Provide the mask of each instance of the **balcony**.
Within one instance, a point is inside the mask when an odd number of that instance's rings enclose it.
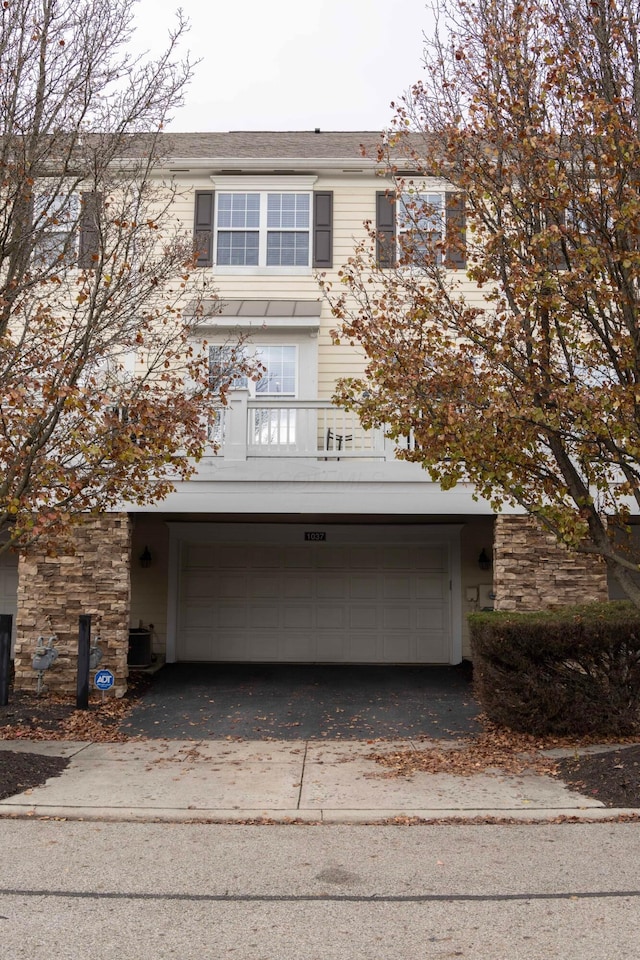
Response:
[[[395,460],[396,442],[386,439],[383,428],[365,430],[356,413],[338,408],[328,400],[310,400],[270,398],[251,398],[247,390],[232,390],[229,395],[229,406],[220,412],[211,433],[211,439],[218,447],[216,459],[222,458],[226,461],[244,461],[262,458],[301,459],[325,462],[353,460],[386,461]]]

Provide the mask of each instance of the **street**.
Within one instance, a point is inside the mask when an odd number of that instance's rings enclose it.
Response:
[[[8,960],[144,960],[230,958],[238,960],[392,960],[463,957],[475,960],[610,960],[637,960],[640,955],[640,830],[637,823],[420,826],[341,826],[91,823],[45,820],[0,820],[0,954]]]

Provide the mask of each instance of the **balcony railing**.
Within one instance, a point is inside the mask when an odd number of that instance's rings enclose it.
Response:
[[[363,427],[356,413],[338,408],[327,400],[308,400],[269,398],[250,398],[247,390],[234,390],[229,393],[229,406],[219,413],[211,438],[218,446],[217,456],[232,460],[243,460],[255,458],[302,458],[322,460],[346,460],[351,459],[394,460],[397,443],[386,439],[382,428],[367,430]]]

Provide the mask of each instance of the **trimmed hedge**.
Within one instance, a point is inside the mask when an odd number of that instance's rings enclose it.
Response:
[[[625,736],[640,733],[640,610],[626,602],[611,602],[532,613],[493,612],[473,614],[469,617],[473,658],[475,692],[488,718],[498,724],[514,730],[533,734]]]

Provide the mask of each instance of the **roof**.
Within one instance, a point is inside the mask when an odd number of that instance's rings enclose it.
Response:
[[[355,159],[363,157],[363,152],[373,160],[376,156],[377,150],[382,141],[381,131],[342,132],[308,131],[276,132],[272,131],[232,131],[228,132],[192,133],[168,133],[162,135],[161,143],[162,153],[168,157],[198,160],[243,159],[261,160],[302,159]]]

